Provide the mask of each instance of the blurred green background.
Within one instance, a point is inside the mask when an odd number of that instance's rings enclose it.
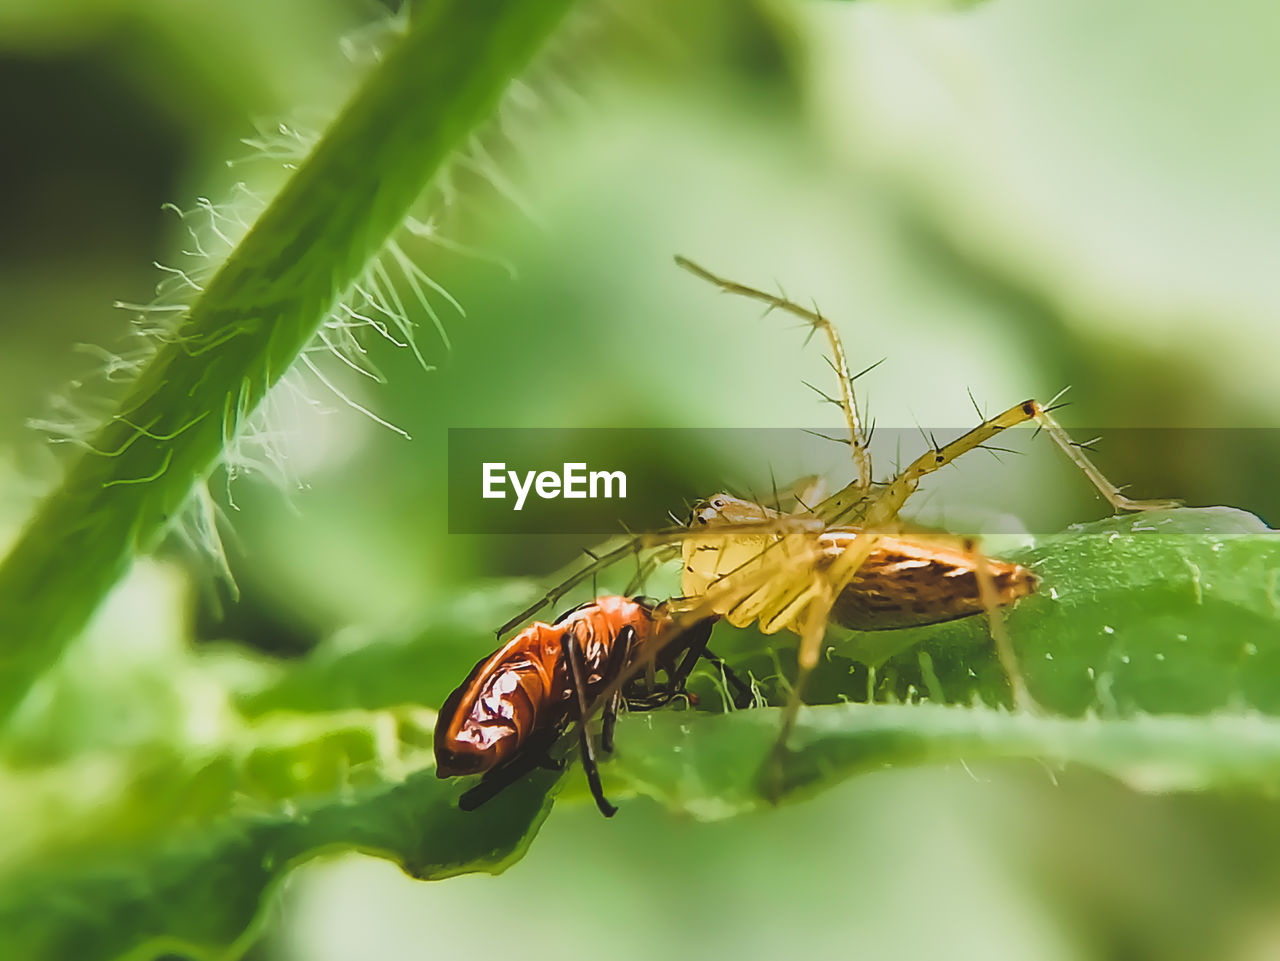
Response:
[[[571,539],[447,534],[445,442],[449,426],[776,427],[839,423],[800,382],[827,383],[820,351],[789,323],[709,290],[671,265],[677,251],[733,278],[814,300],[840,324],[854,369],[888,358],[858,384],[881,427],[964,428],[975,419],[966,389],[989,411],[1071,386],[1068,428],[1159,427],[1098,455],[1106,471],[1141,495],[1242,507],[1277,522],[1280,313],[1280,128],[1274,123],[1280,8],[1266,0],[1202,2],[995,0],[957,12],[926,3],[663,2],[592,11],[559,41],[530,84],[543,103],[493,143],[499,182],[465,173],[441,231],[517,269],[410,243],[417,261],[466,306],[446,353],[421,319],[431,374],[385,342],[369,345],[387,385],[334,375],[355,399],[414,436],[411,442],[372,423],[311,382],[308,402],[281,404],[292,489],[237,479],[229,553],[242,598],[234,605],[203,564],[173,549],[97,627],[113,643],[230,641],[293,657],[341,631],[400,632],[496,576],[547,580],[583,546]],[[382,862],[351,856],[305,868],[289,882],[252,957],[295,961],[515,950],[532,959],[593,950],[638,959],[662,950],[761,958],[812,952],[999,958],[1280,958],[1280,848],[1275,805],[1251,799],[1144,797],[1084,771],[1056,776],[1033,765],[883,772],[792,808],[709,826],[676,819],[641,801],[607,823],[588,805],[561,805],[525,859],[504,875],[419,884]],[[238,140],[277,120],[324,115],[348,89],[338,40],[368,35],[382,8],[353,0],[0,2],[0,211],[0,544],[6,543],[58,470],[59,453],[27,425],[101,364],[74,344],[120,345],[129,319],[111,301],[143,302],[186,239],[163,203],[225,198],[236,181],[274,175]],[[928,507],[953,519],[995,510],[1045,531],[1106,513],[1088,485],[1039,442],[1026,457]],[[687,480],[691,497],[724,486],[722,452],[679,450],[655,470]],[[770,463],[781,479],[810,471],[812,464]]]

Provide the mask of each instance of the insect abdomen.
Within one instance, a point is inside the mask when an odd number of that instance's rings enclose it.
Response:
[[[434,736],[437,776],[442,778],[484,772],[512,756],[533,730],[552,721],[554,677],[564,671],[557,668],[555,655],[548,664],[546,654],[558,651],[558,640],[548,653],[544,633],[560,631],[538,622],[521,632],[499,651],[479,662],[461,685],[449,697],[440,710]]]

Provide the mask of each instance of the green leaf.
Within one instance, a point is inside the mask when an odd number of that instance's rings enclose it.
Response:
[[[1013,557],[1038,571],[1042,588],[1007,614],[1007,627],[1040,713],[1009,711],[1005,683],[982,617],[911,631],[832,635],[811,694],[826,701],[877,700],[895,703],[828,703],[804,708],[777,781],[766,765],[780,726],[778,707],[715,714],[721,701],[710,673],[698,679],[700,710],[663,710],[621,719],[615,757],[604,765],[607,791],[616,798],[639,794],[701,819],[723,818],[768,806],[773,790],[783,799],[808,796],[850,776],[891,766],[1015,759],[1089,765],[1145,790],[1244,790],[1273,793],[1280,779],[1280,672],[1270,666],[1280,644],[1276,582],[1280,564],[1280,539],[1249,515],[1225,510],[1182,510],[1115,518],[1055,536]],[[0,956],[149,957],[168,949],[209,957],[232,956],[246,944],[264,897],[290,867],[326,852],[355,848],[391,859],[416,876],[435,878],[473,870],[500,870],[522,854],[547,813],[559,775],[541,771],[473,814],[457,811],[456,799],[472,780],[439,781],[431,769],[428,713],[409,703],[421,689],[439,701],[494,642],[485,627],[528,597],[528,585],[521,583],[464,598],[432,626],[405,638],[320,651],[246,700],[256,717],[223,731],[223,743],[199,770],[174,763],[169,779],[143,780],[122,806],[134,819],[123,825],[104,818],[99,844],[68,845],[59,857],[34,860],[0,884]],[[774,674],[795,642],[719,626],[715,640],[719,652]],[[586,798],[582,775],[575,767],[564,780],[570,796]]]
[[[1002,614],[1030,692],[1044,711],[1075,716],[1090,711],[1113,716],[1138,712],[1201,714],[1230,709],[1251,709],[1280,714],[1280,538],[1252,515],[1222,507],[1152,512],[1118,517],[1079,527],[1003,557],[1031,567],[1041,579],[1038,591]],[[810,702],[842,700],[909,700],[919,698],[963,704],[1009,705],[1010,688],[995,654],[986,620],[976,617],[929,627],[866,633],[832,631],[828,651],[808,693]],[[775,638],[716,635],[717,653],[745,655],[745,665],[765,678],[777,673]],[[780,660],[784,675],[793,669],[789,650]]]
[[[438,780],[430,770],[416,774],[399,785],[270,815],[233,817],[98,865],[68,864],[0,882],[0,956],[11,958],[74,958],[80,961],[109,961],[116,958],[149,959],[168,953],[213,959],[236,958],[251,941],[267,895],[292,868],[325,853],[354,849],[395,862],[416,878],[437,879],[474,871],[500,872],[522,856],[550,808],[557,774],[541,770],[472,813],[457,809],[458,783]]]
[[[1149,791],[1243,789],[1273,794],[1280,788],[1280,719],[1255,714],[1213,715],[1202,717],[1140,715],[1127,718],[1053,718],[980,707],[968,708],[937,705],[843,704],[802,708],[779,786],[782,796],[804,797],[855,775],[898,766],[1021,758],[1058,764],[1083,763],[1118,777],[1137,789]],[[610,790],[629,790],[705,820],[720,819],[769,806],[765,761],[779,732],[780,709],[765,708],[714,716],[670,712],[626,718],[618,727],[619,754],[605,769]]]
[[[1218,507],[1129,515],[1082,526],[1010,557],[1037,571],[1041,589],[1007,614],[1007,628],[1037,708],[1035,713],[1006,710],[1010,690],[982,617],[911,630],[845,635],[843,642],[831,643],[810,692],[821,700],[943,701],[957,706],[920,703],[831,704],[803,709],[787,762],[775,786],[765,765],[780,725],[777,709],[743,711],[719,718],[695,711],[626,718],[617,731],[620,754],[605,770],[616,785],[709,820],[765,806],[769,790],[804,796],[854,774],[887,766],[1007,758],[1088,764],[1146,790],[1249,789],[1272,794],[1280,784],[1280,707],[1280,537],[1251,515]],[[757,647],[780,642],[746,635],[742,645],[765,673],[788,661]],[[780,684],[774,686],[775,701],[786,696]]]
[[[307,712],[311,711],[376,710],[411,703],[439,706],[479,660],[498,647],[494,627],[531,602],[540,593],[531,581],[513,580],[467,592],[443,609],[432,611],[430,618],[402,636],[383,636],[353,643],[350,637],[330,639],[273,682],[242,694],[238,704],[243,713],[253,718],[274,711]]]

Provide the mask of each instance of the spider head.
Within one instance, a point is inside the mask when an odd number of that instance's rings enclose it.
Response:
[[[751,501],[744,500],[725,493],[718,493],[697,503],[694,507],[687,523],[689,527],[747,524],[763,522],[774,519],[780,516],[778,512]]]

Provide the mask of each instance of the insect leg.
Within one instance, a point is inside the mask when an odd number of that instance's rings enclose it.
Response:
[[[660,652],[655,647],[642,662],[632,666],[646,668],[641,672],[645,677],[644,693],[632,693],[625,698],[629,710],[638,711],[652,710],[666,705],[683,692],[689,676],[698,659],[702,656],[716,617],[712,617],[691,622],[688,626],[678,628],[670,632],[660,641],[663,647],[673,645],[687,635],[692,634],[692,640],[687,647],[679,664],[666,669],[668,679],[662,684],[657,684],[653,676],[656,671],[656,660]]]
[[[705,650],[701,656],[719,670],[730,686],[734,689],[733,703],[736,709],[749,709],[755,702],[755,695],[751,686],[719,657]],[[683,691],[684,683],[679,686],[673,686],[662,689],[648,696],[627,698],[628,709],[635,711],[643,711],[652,710],[667,705],[672,699]]]
[[[626,701],[629,711],[642,712],[664,707],[674,699],[675,693],[664,687],[649,695],[628,697]]]
[[[579,639],[570,630],[565,637],[566,655],[576,699],[576,716],[581,752],[581,758],[591,792],[601,813],[610,818],[617,813],[617,808],[608,802],[603,793],[596,757],[589,730],[590,713],[587,695],[587,673],[584,654]]]
[[[817,310],[803,307],[782,296],[768,293],[718,276],[682,256],[674,258],[678,265],[725,292],[749,298],[766,304],[769,310],[780,309],[809,323],[814,331],[821,330],[827,337],[831,351],[831,365],[838,379],[840,391],[839,405],[843,411],[850,434],[850,448],[855,467],[856,482],[864,490],[870,487],[872,471],[868,449],[869,438],[863,429],[853,393],[853,378],[850,374],[844,349],[838,332],[832,323]]]
[[[548,752],[563,731],[559,728],[552,727],[531,737],[522,747],[520,751],[505,762],[487,772],[478,784],[461,795],[458,804],[460,809],[466,811],[475,810],[505,789],[536,769],[542,767],[554,769],[562,768],[563,764],[551,760]]]
[[[626,625],[619,633],[610,652],[609,658],[604,669],[603,676],[610,679],[620,677],[629,661],[636,635],[633,627]],[[601,748],[604,753],[612,753],[614,744],[614,732],[621,696],[621,687],[616,687],[606,700],[602,720]]]
[[[673,694],[683,691],[688,679],[699,659],[706,656],[706,649],[716,618],[712,617],[699,621],[683,629],[690,642],[681,661],[669,678],[671,690]]]

